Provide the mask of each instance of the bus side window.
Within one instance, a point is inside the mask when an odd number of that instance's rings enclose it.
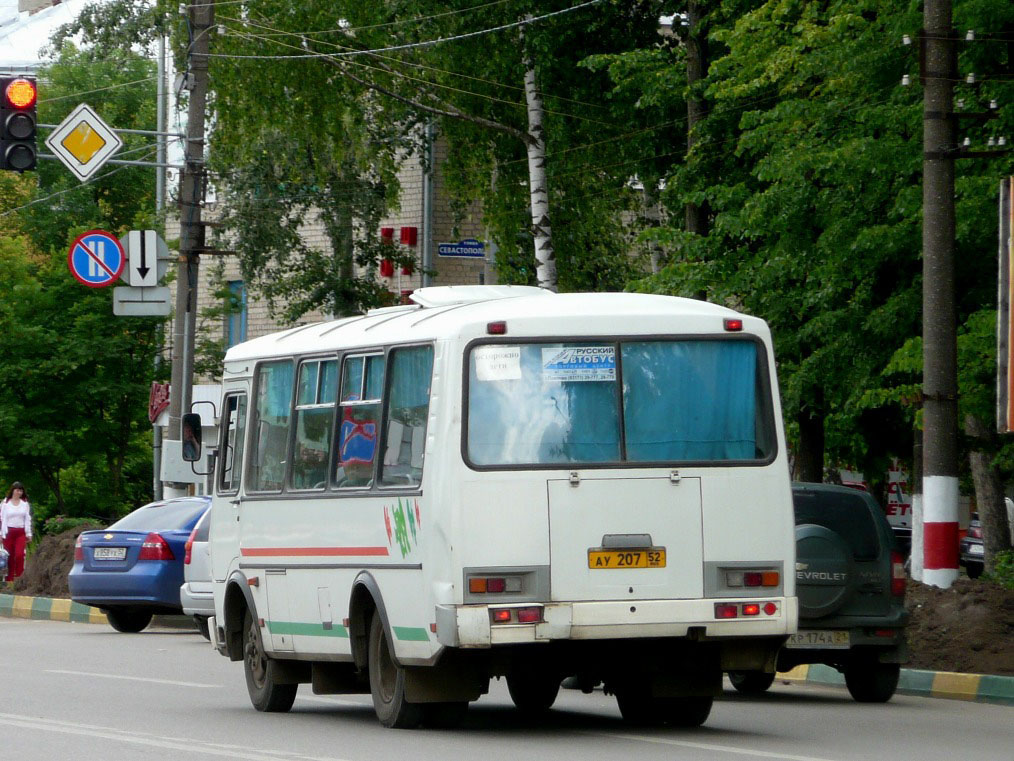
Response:
[[[295,412],[295,441],[292,459],[293,463],[290,476],[290,487],[294,489],[323,489],[326,484],[327,470],[329,461],[336,388],[336,360],[314,360],[303,362],[300,367]]]
[[[372,486],[379,428],[384,372],[384,356],[380,354],[347,357],[344,363],[341,385],[339,418],[336,436],[337,459],[334,481],[338,488],[366,488]]]
[[[258,367],[256,379],[256,401],[254,425],[255,435],[251,443],[252,447],[248,488],[253,491],[277,491],[281,489],[286,465],[293,383],[293,365],[290,361],[263,363]]]
[[[222,417],[222,434],[220,439],[224,445],[221,454],[221,464],[219,480],[219,492],[236,492],[239,488],[241,476],[245,434],[246,394],[234,394],[228,396],[224,405],[224,413]]]
[[[384,486],[416,486],[421,482],[433,360],[433,346],[416,346],[391,351],[388,412],[385,422],[385,446],[380,481]]]

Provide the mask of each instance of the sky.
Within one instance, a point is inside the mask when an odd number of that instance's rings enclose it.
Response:
[[[46,8],[34,14],[19,13],[17,9],[17,0],[0,0],[0,70],[11,73],[30,73],[43,61],[42,50],[48,43],[50,35],[61,25],[72,21],[88,3],[95,0],[65,0],[57,5]]]

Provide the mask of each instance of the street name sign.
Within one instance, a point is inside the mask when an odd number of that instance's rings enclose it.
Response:
[[[110,158],[123,146],[123,140],[86,104],[79,104],[51,133],[44,142],[62,162],[82,182],[91,177]]]
[[[120,278],[131,286],[138,287],[156,287],[164,276],[167,269],[170,256],[168,245],[155,230],[133,230],[119,240],[127,254],[128,264]]]
[[[121,286],[113,289],[113,313],[117,316],[168,316],[171,310],[170,299],[170,289],[166,287],[143,287]]]
[[[477,258],[485,258],[485,247],[483,242],[473,238],[469,238],[456,243],[438,243],[438,255],[442,257]]]
[[[116,237],[109,233],[101,230],[91,230],[78,236],[70,248],[68,255],[68,265],[73,276],[82,284],[94,288],[105,287],[114,284],[120,276],[126,261],[125,252]]]

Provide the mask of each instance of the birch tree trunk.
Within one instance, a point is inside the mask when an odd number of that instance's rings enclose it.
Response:
[[[557,292],[557,269],[551,235],[548,186],[546,174],[545,135],[543,124],[543,101],[537,89],[534,62],[525,45],[524,60],[525,72],[524,81],[528,119],[527,147],[530,182],[530,197],[533,235],[535,248],[537,283],[538,287]]]

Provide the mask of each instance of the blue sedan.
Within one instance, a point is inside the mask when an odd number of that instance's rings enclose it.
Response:
[[[139,508],[106,529],[83,532],[76,541],[74,563],[68,579],[71,597],[74,601],[99,608],[105,612],[112,627],[121,632],[138,632],[146,628],[155,614],[181,614],[180,591],[184,575],[185,544],[193,528],[210,506],[210,497],[199,496],[171,499],[151,503]]]

